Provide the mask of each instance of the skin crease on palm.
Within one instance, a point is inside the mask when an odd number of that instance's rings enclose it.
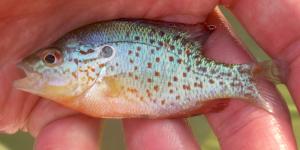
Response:
[[[37,138],[35,146],[36,150],[53,149],[98,149],[99,119],[91,118],[60,106],[54,103],[20,91],[15,90],[12,86],[12,82],[24,74],[14,66],[20,59],[40,48],[49,44],[67,32],[82,25],[103,20],[118,18],[143,18],[192,23],[201,22],[208,18],[208,22],[217,25],[217,29],[208,40],[205,46],[205,55],[220,61],[230,63],[245,63],[250,62],[249,56],[227,30],[226,23],[221,17],[211,13],[216,5],[223,4],[231,10],[263,49],[275,59],[279,59],[288,63],[290,72],[287,78],[287,84],[298,107],[300,103],[299,85],[300,67],[300,32],[299,28],[300,18],[300,3],[295,0],[232,0],[221,1],[215,0],[99,0],[88,0],[84,1],[78,0],[69,1],[63,0],[58,1],[10,0],[0,0],[0,7],[0,105],[0,132],[13,133],[20,129],[27,130]],[[295,150],[296,146],[290,123],[289,117],[285,106],[278,96],[278,102],[274,103],[278,109],[273,115],[262,110],[234,100],[221,112],[205,114],[219,140],[222,149],[249,149],[264,150],[268,149]],[[140,149],[199,149],[199,145],[192,136],[191,131],[182,119],[146,120],[127,119],[123,121],[127,148],[131,150]]]

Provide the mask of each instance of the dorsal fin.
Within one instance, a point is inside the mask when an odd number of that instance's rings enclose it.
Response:
[[[162,27],[168,29],[175,29],[179,31],[186,32],[186,40],[197,42],[197,43],[202,44],[206,41],[209,36],[216,28],[216,26],[215,25],[207,24],[206,22],[202,23],[192,24],[187,24],[172,22],[168,22],[156,20],[136,19],[119,19],[115,21],[119,21],[131,23],[136,23],[142,25],[147,25],[145,26],[152,25]]]

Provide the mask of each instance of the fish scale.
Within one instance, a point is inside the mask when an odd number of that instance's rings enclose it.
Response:
[[[202,56],[203,44],[212,32],[203,24],[189,25],[143,20],[114,20],[88,25],[70,32],[49,46],[23,60],[23,69],[29,69],[42,76],[41,82],[28,77],[18,81],[15,85],[20,89],[48,98],[66,106],[95,117],[111,118],[142,117],[154,118],[188,116],[206,112],[209,102],[220,102],[225,98],[240,98],[245,101],[249,101],[269,111],[271,110],[270,105],[267,99],[273,97],[265,94],[260,84],[259,68],[258,64],[225,64]],[[47,54],[50,50],[62,55],[63,60],[59,60],[60,64],[48,64],[38,55]],[[27,86],[42,82],[40,87]],[[47,69],[47,81],[43,78]],[[59,83],[61,85],[49,85],[49,83]],[[61,81],[69,81],[64,86]]]

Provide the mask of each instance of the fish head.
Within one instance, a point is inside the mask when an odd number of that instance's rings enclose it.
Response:
[[[52,47],[50,48],[45,48],[38,51],[25,58],[19,63],[16,65],[20,68],[26,73],[26,77],[15,81],[14,86],[18,89],[34,94],[47,98],[54,100],[62,100],[68,99],[78,94],[78,80],[77,76],[78,72],[78,66],[73,57],[71,53],[61,48]]]

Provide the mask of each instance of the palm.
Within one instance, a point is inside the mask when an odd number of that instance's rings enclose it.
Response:
[[[3,0],[0,6],[0,33],[1,37],[0,46],[1,53],[0,64],[0,131],[12,132],[25,127],[34,135],[38,135],[38,148],[51,147],[64,147],[64,149],[97,149],[97,137],[98,121],[62,107],[49,101],[42,100],[38,97],[15,90],[10,84],[22,75],[15,66],[19,59],[30,53],[33,49],[37,49],[50,43],[66,32],[81,25],[97,21],[116,18],[150,18],[192,23],[204,21],[217,3],[209,0],[196,1],[190,0],[183,1],[179,0],[154,1],[148,0],[141,1],[129,0],[101,1],[91,0],[87,2],[77,1],[59,1],[45,3],[45,1],[38,2],[29,0],[21,5],[19,1],[14,2]],[[300,105],[300,95],[296,92],[300,81],[296,80],[300,73],[296,68],[300,67],[300,63],[297,57],[300,53],[299,44],[296,40],[299,35],[298,24],[300,18],[299,5],[281,1],[269,1],[273,4],[268,9],[277,9],[278,11],[269,11],[261,8],[269,4],[258,1],[240,0],[231,5],[232,10],[264,49],[275,58],[280,58],[288,62],[292,71],[289,77],[288,84],[296,101]],[[280,145],[293,149],[295,145],[288,116],[283,106],[277,106],[279,111],[273,116],[250,106],[237,102],[232,102],[225,110],[219,113],[209,114],[207,116],[224,149],[239,149],[246,146],[250,149],[265,149],[271,146],[276,148]],[[159,120],[153,121],[125,120],[124,124],[127,141],[128,149],[141,149],[140,147],[173,149],[183,145],[187,149],[197,149],[197,145],[182,120]],[[226,62],[241,63],[250,61],[248,56],[221,25],[208,41],[206,47],[206,56]],[[214,16],[209,16],[209,22],[221,22]],[[82,142],[71,143],[73,137]],[[294,12],[294,19],[287,19]],[[263,142],[257,141],[258,136],[262,138]],[[61,140],[57,140],[57,135],[61,136]],[[275,22],[274,26],[268,22]],[[250,6],[257,9],[250,9]],[[31,1],[33,5],[28,5]],[[252,144],[247,146],[250,141]],[[280,136],[271,136],[275,134]]]

